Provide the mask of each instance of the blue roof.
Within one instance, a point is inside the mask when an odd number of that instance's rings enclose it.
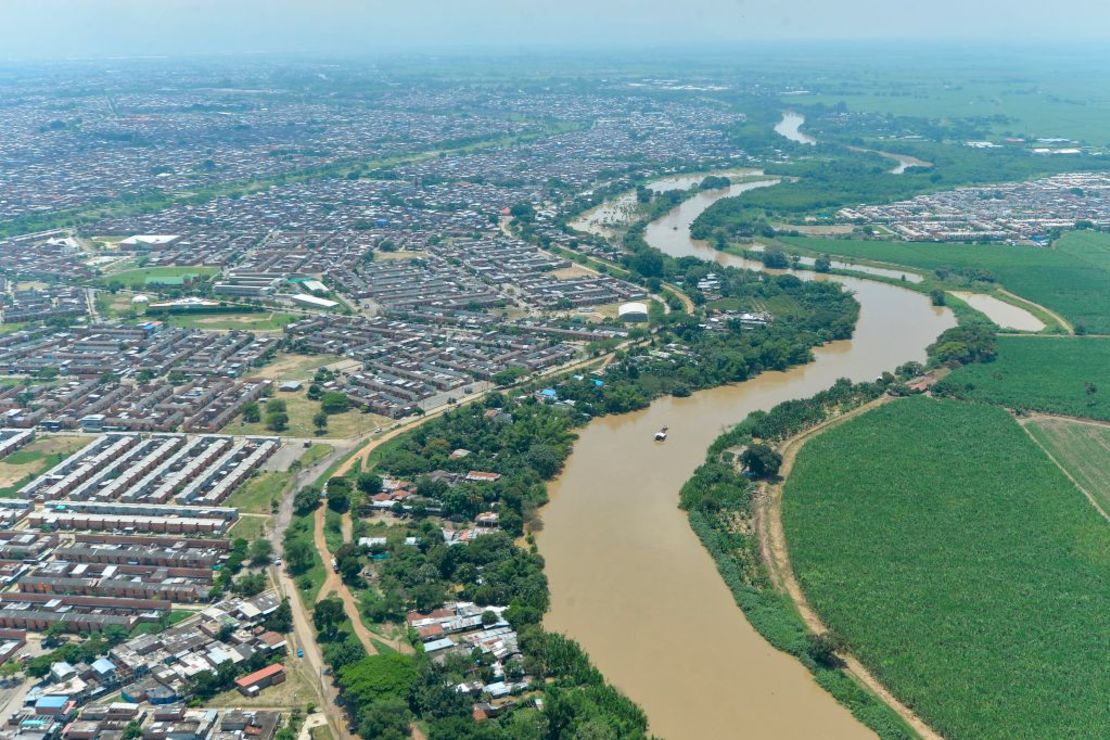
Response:
[[[36,703],[36,708],[63,708],[69,701],[69,696],[49,695],[38,699]]]
[[[550,397],[555,397],[558,393],[552,388],[542,389],[541,393],[543,396]]]
[[[109,660],[105,658],[100,658],[92,663],[92,668],[99,673],[108,673],[116,670],[116,666]]]

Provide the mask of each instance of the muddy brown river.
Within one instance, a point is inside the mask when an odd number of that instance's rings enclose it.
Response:
[[[783,372],[767,373],[745,383],[699,392],[685,399],[666,397],[639,412],[597,419],[583,429],[562,475],[550,486],[551,501],[543,512],[543,530],[536,535],[551,585],[552,605],[544,624],[579,641],[605,676],[646,710],[652,732],[664,738],[854,738],[874,736],[816,684],[809,672],[793,658],[774,649],[749,625],[678,506],[678,492],[717,435],[752,412],[786,400],[810,396],[842,377],[867,380],[908,360],[923,360],[926,345],[955,322],[950,310],[931,307],[928,297],[893,285],[827,275],[856,292],[862,310],[854,338],[817,349],[815,362]],[[721,254],[689,237],[689,223],[715,200],[744,191],[752,182],[698,195],[651,225],[645,235],[650,244],[673,256],[693,255],[718,262],[762,269],[760,264]],[[667,442],[655,443],[652,435],[663,426],[670,427]]]

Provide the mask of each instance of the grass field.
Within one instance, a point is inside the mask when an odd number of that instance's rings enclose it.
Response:
[[[1026,428],[1060,465],[1064,467],[1080,486],[1097,501],[1104,511],[1110,512],[1110,427],[1063,419],[1037,419],[1026,424]]]
[[[119,282],[133,289],[141,289],[147,286],[156,284],[169,285],[181,285],[186,279],[201,276],[210,276],[219,274],[221,268],[205,266],[189,266],[187,267],[157,267],[132,269],[105,275],[98,279],[98,283],[105,285],[115,282]]]
[[[245,312],[239,313],[230,312],[214,314],[169,314],[168,323],[174,327],[214,330],[280,331],[284,327],[299,318],[295,315],[281,312]]]
[[[266,378],[276,380],[299,380],[306,381],[311,380],[317,368],[339,362],[345,359],[337,355],[302,355],[279,352],[272,361],[261,368],[254,369],[250,372],[250,377]]]
[[[90,438],[74,436],[51,436],[39,438],[0,460],[0,494],[10,495],[21,485],[45,470],[62,461],[65,457],[89,443]]]
[[[308,467],[318,462],[324,458],[334,450],[332,446],[324,444],[314,444],[298,459],[303,467]]]
[[[879,679],[944,737],[1006,738],[1097,737],[1110,727],[1110,671],[1110,589],[1105,588],[1110,562],[1110,529],[1074,486],[1004,410],[984,405],[920,397],[889,404],[818,436],[803,449],[785,489],[784,524],[794,567],[812,605]]]
[[[953,372],[937,385],[937,392],[966,399],[985,401],[1013,408],[1106,420],[1110,420],[1110,339],[1091,337],[1005,337],[998,337],[998,357],[990,363],[968,365]]]
[[[289,419],[289,427],[280,435],[297,438],[346,439],[357,437],[379,427],[391,424],[392,420],[377,415],[364,413],[358,410],[352,410],[330,416],[326,434],[316,435],[312,417],[320,410],[320,403],[307,398],[305,389],[292,393],[279,392],[275,397],[286,402]],[[223,433],[232,434],[275,434],[265,426],[265,413],[259,423],[243,424],[240,416],[233,420],[224,428]]]
[[[1053,248],[988,245],[921,243],[804,237],[785,237],[781,242],[815,254],[824,253],[858,259],[886,262],[930,271],[940,268],[962,268],[975,267],[990,270],[1008,290],[1060,313],[1078,328],[1083,327],[1093,333],[1110,333],[1110,234],[1091,232],[1070,232],[1056,242]]]
[[[269,514],[271,510],[271,502],[280,499],[293,474],[286,471],[265,471],[252,478],[243,486],[226,499],[223,505],[236,508],[244,512]]]
[[[283,661],[286,666],[286,681],[263,689],[255,697],[245,697],[236,688],[218,694],[205,702],[205,706],[214,708],[231,707],[249,709],[253,707],[276,707],[299,708],[303,711],[305,705],[316,700],[316,693],[305,672],[303,661],[298,662],[296,658],[287,658]]]
[[[241,516],[229,532],[229,536],[233,539],[241,538],[251,541],[258,538],[263,535],[268,531],[271,520],[270,516]]]

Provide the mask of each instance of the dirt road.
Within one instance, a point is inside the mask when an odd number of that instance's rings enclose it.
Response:
[[[357,601],[349,588],[331,566],[331,554],[328,548],[324,532],[326,508],[322,506],[317,509],[314,521],[314,543],[326,567],[326,577],[318,595],[317,602],[334,595],[340,598],[343,603],[345,612],[352,624],[353,631],[369,655],[376,655],[378,651],[371,637],[387,644],[398,652],[411,653],[413,648],[405,642],[372,634],[362,622]]]

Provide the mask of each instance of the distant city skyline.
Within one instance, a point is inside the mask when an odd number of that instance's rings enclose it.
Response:
[[[893,3],[888,0],[797,0],[791,4],[773,0],[687,0],[681,3],[652,0],[571,0],[544,4],[519,0],[414,0],[403,3],[368,2],[357,0],[73,0],[4,0],[0,5],[0,59],[17,59],[247,53],[331,53],[344,55],[485,48],[514,49],[533,46],[620,49],[641,46],[727,45],[762,40],[879,40],[1043,42],[1110,41],[1110,4],[1100,0],[1061,0],[1049,8],[1029,0],[933,0],[927,3]]]

